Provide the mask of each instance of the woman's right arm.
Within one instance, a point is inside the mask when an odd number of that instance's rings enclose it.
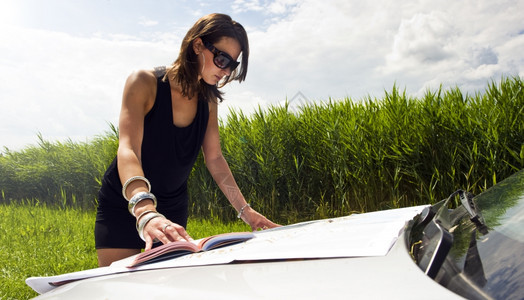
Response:
[[[141,148],[143,139],[144,123],[145,116],[153,107],[156,96],[157,85],[156,78],[152,72],[144,71],[139,71],[130,75],[127,80],[125,85],[119,124],[119,146],[117,154],[118,169],[120,175],[120,179],[123,185],[130,178],[136,176],[144,176],[141,161]],[[151,249],[155,237],[165,244],[172,241],[181,240],[191,240],[191,238],[187,233],[183,227],[164,218],[155,218],[147,223],[143,230],[143,235],[146,243],[145,250]],[[144,181],[136,180],[129,184],[126,189],[126,195],[129,200],[135,193],[143,192],[148,192],[148,186]],[[149,211],[156,211],[154,204],[152,200],[147,199],[137,203],[134,210],[136,216],[140,216],[144,212]],[[169,223],[169,227],[165,226]]]
[[[117,154],[118,170],[120,175],[120,179],[123,185],[130,178],[134,176],[145,176],[141,164],[141,147],[143,138],[144,118],[148,111],[152,108],[156,94],[156,79],[152,72],[146,71],[136,71],[127,78],[124,89],[121,109],[119,121],[119,145]],[[139,179],[130,183],[126,189],[126,196],[129,199],[138,192],[148,192],[147,184]],[[138,203],[135,209],[136,215],[146,210],[154,210],[153,201],[145,200]]]

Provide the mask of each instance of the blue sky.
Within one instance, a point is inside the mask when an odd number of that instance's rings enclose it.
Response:
[[[371,2],[347,0],[272,0],[188,1],[166,0],[149,1],[131,0],[1,0],[0,5],[0,141],[0,146],[15,150],[37,142],[37,132],[52,141],[70,138],[76,141],[85,141],[109,129],[108,123],[117,124],[123,85],[127,76],[134,70],[169,64],[175,59],[183,36],[199,17],[212,12],[227,13],[246,27],[250,40],[251,55],[247,81],[239,85],[235,83],[225,88],[226,100],[219,108],[220,118],[226,119],[230,108],[249,114],[259,106],[263,108],[292,98],[299,93],[311,101],[349,97],[357,101],[367,96],[379,98],[395,84],[415,97],[442,84],[445,88],[457,86],[467,92],[481,91],[490,80],[500,80],[502,75],[524,77],[524,20],[520,13],[524,8],[524,1],[504,0],[495,2],[486,0],[466,1],[444,0],[439,1],[379,0]]]

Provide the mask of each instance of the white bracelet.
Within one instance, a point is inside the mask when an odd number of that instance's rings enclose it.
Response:
[[[145,240],[145,239],[143,235],[143,231],[148,222],[155,218],[160,217],[166,218],[165,217],[165,216],[159,213],[151,213],[153,214],[148,214],[144,216],[140,222],[137,230],[140,237],[144,242]]]
[[[129,184],[137,180],[141,180],[145,182],[146,183],[148,187],[148,191],[151,192],[151,185],[147,178],[146,178],[143,176],[134,176],[130,178],[124,183],[124,184],[122,188],[122,194],[124,198],[128,201],[130,201],[129,200],[126,195],[126,190]]]
[[[240,219],[246,207],[250,207],[250,204],[248,203],[245,205],[240,209],[238,214],[237,217],[238,218]]]
[[[136,218],[136,226],[137,232],[139,227],[139,222],[141,218],[147,214],[152,213],[156,213],[156,211],[152,210],[147,210],[143,212],[137,217]]]
[[[136,217],[134,210],[136,205],[140,202],[144,200],[148,199],[152,200],[155,208],[157,207],[157,200],[155,196],[152,193],[148,192],[140,192],[138,193],[137,193],[129,200],[128,207],[129,212],[135,217]]]

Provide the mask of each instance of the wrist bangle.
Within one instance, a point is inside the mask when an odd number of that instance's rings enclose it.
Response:
[[[237,217],[238,218],[240,219],[242,215],[243,214],[246,207],[250,207],[250,204],[248,203],[245,205],[240,209],[238,214]]]
[[[129,200],[126,195],[126,190],[128,186],[128,185],[137,180],[141,180],[145,182],[146,183],[148,187],[148,191],[151,192],[151,185],[149,181],[145,177],[141,176],[134,176],[130,178],[124,183],[124,184],[122,188],[122,194],[124,198],[125,198],[128,202]]]
[[[139,235],[142,240],[145,241],[145,239],[143,235],[143,231],[148,222],[155,218],[160,217],[161,217],[165,218],[166,217],[159,213],[152,213],[154,214],[149,214],[145,216],[144,216],[143,220],[140,221],[137,230]]]
[[[136,227],[138,231],[139,223],[140,219],[144,216],[150,213],[156,213],[156,211],[152,210],[147,210],[143,212],[137,217],[136,218]]]
[[[152,193],[148,192],[140,192],[136,194],[129,200],[128,207],[129,212],[135,217],[134,209],[135,207],[140,201],[148,199],[152,200],[155,208],[157,207],[157,200],[155,196]]]

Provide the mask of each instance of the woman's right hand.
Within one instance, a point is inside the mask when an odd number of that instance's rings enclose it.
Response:
[[[148,250],[152,248],[153,242],[156,239],[164,244],[176,241],[191,241],[193,240],[186,231],[184,227],[165,218],[160,216],[152,219],[147,223],[143,230],[143,236],[146,243],[145,250]]]

